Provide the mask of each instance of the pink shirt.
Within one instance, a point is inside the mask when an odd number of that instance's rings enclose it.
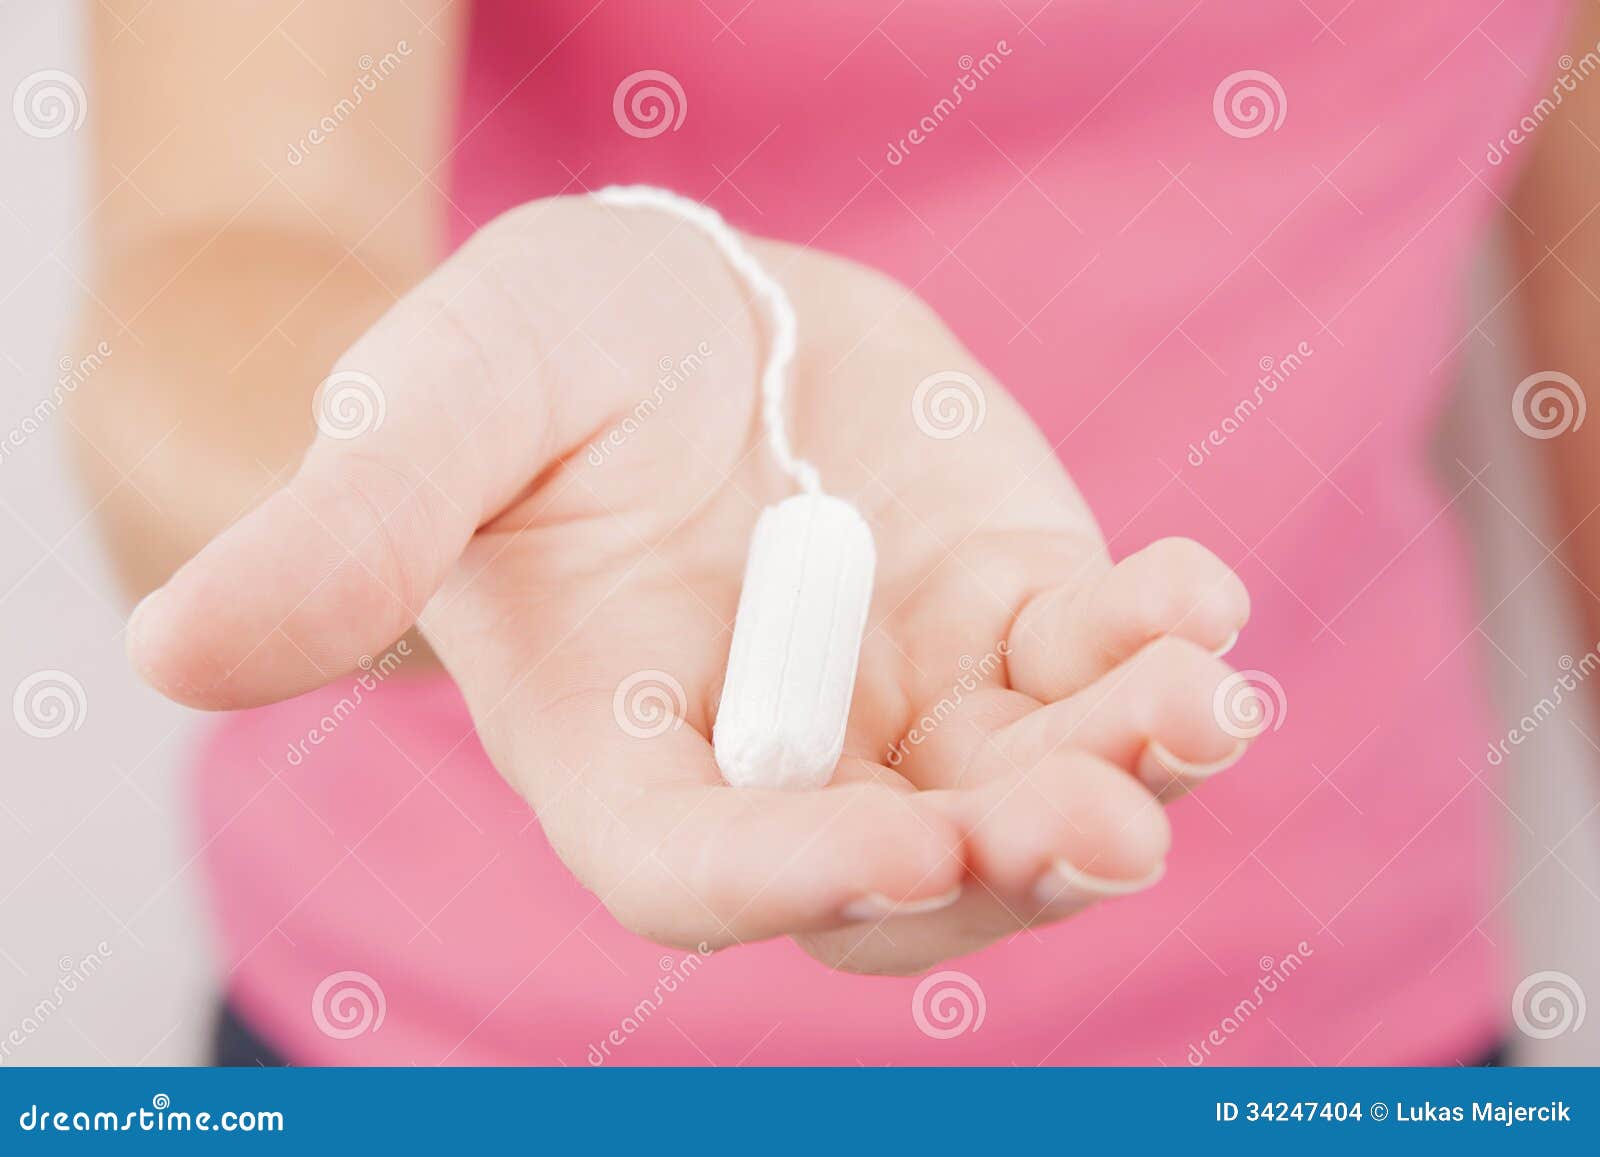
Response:
[[[935,982],[831,974],[782,941],[697,958],[626,935],[570,876],[474,742],[462,703],[444,679],[384,678],[346,715],[352,683],[224,720],[201,755],[197,812],[229,991],[248,1021],[303,1063],[1449,1063],[1486,1049],[1506,1023],[1496,828],[1470,593],[1450,497],[1425,468],[1424,441],[1469,329],[1462,294],[1468,259],[1528,143],[1491,163],[1489,148],[1528,112],[1560,49],[1557,0],[1433,0],[1317,7],[1264,0],[1129,5],[1116,0],[991,5],[952,0],[750,5],[553,0],[476,5],[452,193],[457,238],[523,199],[620,182],[653,182],[708,200],[742,228],[843,253],[913,285],[1028,408],[1083,489],[1118,556],[1166,534],[1197,536],[1238,569],[1254,594],[1254,618],[1231,661],[1272,674],[1288,708],[1245,763],[1172,811],[1176,842],[1165,881],[1150,892],[956,962]],[[625,78],[647,69],[670,75],[665,129],[613,99]],[[982,999],[982,1022],[941,1031],[953,986]],[[1248,70],[1270,108],[1230,102],[1224,78]],[[382,1023],[363,1023],[355,990],[382,997]]]

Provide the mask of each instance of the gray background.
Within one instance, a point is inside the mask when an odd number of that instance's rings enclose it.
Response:
[[[52,994],[64,957],[83,958],[103,942],[111,949],[103,968],[68,996],[0,1064],[178,1064],[198,1062],[217,982],[200,920],[180,772],[201,721],[136,684],[122,658],[123,605],[61,454],[64,419],[59,415],[0,463],[0,689],[7,698],[22,679],[44,667],[68,671],[84,686],[87,706],[79,729],[50,740],[31,739],[0,711],[0,1041]],[[1438,448],[1442,463],[1494,466],[1459,499],[1480,544],[1485,622],[1476,642],[1493,663],[1498,694],[1508,717],[1518,717],[1551,690],[1562,653],[1582,654],[1576,630],[1562,631],[1560,571],[1547,555],[1532,478],[1515,464],[1520,447],[1506,407],[1511,388],[1525,373],[1502,312],[1486,313],[1498,296],[1493,258],[1486,253],[1471,317],[1485,320],[1467,348],[1468,376]],[[1517,854],[1506,870],[1506,905],[1517,935],[1515,981],[1534,970],[1562,970],[1600,1000],[1600,793],[1600,725],[1586,705],[1568,706],[1536,732],[1506,776],[1502,812]],[[81,132],[39,141],[16,131],[8,109],[0,117],[0,433],[13,428],[49,390],[82,268]],[[8,101],[21,78],[46,67],[84,77],[75,4],[12,2],[0,8],[0,95]],[[1518,1057],[1526,1063],[1600,1063],[1600,1007],[1579,1030],[1544,1041],[1518,1038]]]

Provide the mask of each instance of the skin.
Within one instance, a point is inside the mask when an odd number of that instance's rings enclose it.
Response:
[[[1591,79],[1581,80],[1519,149],[1526,150],[1528,167],[1508,209],[1506,231],[1514,267],[1513,307],[1520,315],[1530,353],[1528,369],[1555,369],[1576,378],[1592,410],[1586,422],[1550,440],[1527,440],[1526,450],[1544,469],[1554,502],[1547,550],[1555,550],[1585,632],[1574,655],[1591,649],[1600,638],[1600,475],[1600,426],[1592,411],[1600,378],[1600,344],[1594,339],[1600,308],[1600,92]],[[1570,37],[1572,55],[1580,60],[1600,43],[1600,5],[1578,4]]]
[[[805,336],[793,379],[793,430],[833,488],[859,502],[883,557],[842,763],[821,792],[734,790],[721,785],[709,742],[750,532],[761,509],[792,492],[762,442],[757,393],[764,327],[736,277],[702,235],[670,216],[563,197],[525,205],[489,225],[358,339],[333,370],[366,374],[385,396],[385,421],[357,438],[319,436],[289,484],[209,544],[136,612],[128,630],[132,658],[153,685],[195,707],[234,708],[308,690],[385,648],[415,620],[463,691],[490,758],[534,808],[557,851],[627,927],[668,944],[725,943],[791,934],[830,965],[911,971],[1084,906],[1096,886],[1114,892],[1158,874],[1170,836],[1154,795],[1174,777],[1146,755],[1155,741],[1185,768],[1235,759],[1241,745],[1212,718],[1211,694],[1230,671],[1214,654],[1244,623],[1249,604],[1240,581],[1198,544],[1171,540],[1113,569],[1091,516],[1034,426],[922,304],[891,282],[839,259],[768,243],[755,251],[789,289]],[[940,369],[970,373],[988,399],[985,423],[958,439],[930,439],[914,419],[907,388]],[[618,723],[616,688],[637,671],[663,671],[682,692],[683,725],[643,739]],[[631,414],[667,350],[709,349],[700,367],[596,466],[584,450]],[[962,657],[1009,652],[958,710],[891,770],[888,752],[963,674]]]
[[[792,492],[762,447],[756,388],[766,325],[745,290],[704,238],[669,217],[562,197],[530,203],[485,226],[461,252],[433,269],[461,32],[454,9],[351,0],[336,23],[284,4],[103,2],[93,32],[99,119],[93,279],[79,338],[85,349],[112,332],[118,353],[71,400],[82,471],[128,588],[147,597],[128,624],[130,659],[157,689],[191,706],[226,710],[295,695],[348,672],[410,630],[460,685],[489,758],[534,809],[557,852],[627,928],[668,944],[712,945],[790,935],[830,967],[908,973],[1156,882],[1171,839],[1163,804],[1238,759],[1244,744],[1218,726],[1211,697],[1230,672],[1218,655],[1249,617],[1246,591],[1216,556],[1188,540],[1159,542],[1112,565],[1096,522],[1036,428],[928,309],[902,288],[849,262],[778,243],[751,242],[796,302],[802,338],[789,411],[795,444],[872,523],[880,564],[844,757],[829,788],[802,794],[722,787],[709,744],[749,532],[761,507]],[[412,52],[347,123],[290,169],[282,151],[348,92],[349,60],[405,37]],[[911,414],[915,384],[945,370],[970,374],[986,401],[985,423],[955,439],[929,438]],[[365,374],[384,397],[385,421],[353,439],[317,434],[314,391],[331,369]],[[618,725],[615,689],[641,671],[665,672],[681,693],[682,724],[645,739]],[[596,466],[587,453],[651,394],[662,359],[681,359],[704,340],[711,355]],[[1005,660],[920,744],[905,739],[978,659],[1003,649]]]

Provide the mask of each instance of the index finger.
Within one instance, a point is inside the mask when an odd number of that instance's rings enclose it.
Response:
[[[654,682],[622,681],[616,689],[587,692],[539,709],[518,750],[501,767],[527,795],[559,855],[626,928],[665,943],[718,945],[828,929],[903,912],[928,911],[955,902],[965,873],[961,834],[955,824],[912,793],[899,793],[880,781],[839,774],[827,788],[805,792],[732,788],[721,782],[707,737],[681,718],[675,687],[648,671]]]

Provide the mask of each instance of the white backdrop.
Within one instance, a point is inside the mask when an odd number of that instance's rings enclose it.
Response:
[[[0,685],[8,701],[21,681],[41,669],[65,671],[82,685],[84,707],[76,729],[46,740],[24,734],[7,711],[0,727],[0,1043],[15,1029],[43,1024],[0,1058],[5,1063],[187,1063],[198,1058],[211,974],[196,916],[176,768],[195,721],[135,682],[120,654],[125,605],[115,591],[62,453],[65,418],[59,412],[0,460]],[[0,432],[16,429],[51,389],[82,262],[78,225],[86,207],[77,186],[86,131],[38,140],[19,132],[10,113],[11,96],[23,77],[50,67],[83,77],[76,4],[13,1],[0,8],[0,89],[7,105],[0,123]],[[104,959],[71,993],[57,993],[65,962],[69,976],[88,956]]]
[[[136,684],[121,657],[124,613],[62,456],[63,417],[57,414],[0,462],[0,691],[8,698],[22,681],[42,670],[66,671],[84,690],[77,728],[50,740],[31,737],[0,715],[0,1064],[179,1064],[199,1061],[215,983],[196,906],[179,770],[198,721]],[[1478,528],[1487,620],[1477,642],[1493,661],[1500,698],[1513,718],[1550,692],[1574,634],[1557,632],[1560,571],[1538,543],[1555,541],[1538,523],[1536,495],[1527,475],[1507,468],[1516,432],[1504,409],[1519,363],[1495,314],[1469,348],[1470,379],[1439,454],[1451,479],[1492,459],[1497,463],[1460,501]],[[1600,1001],[1600,723],[1592,711],[1564,709],[1523,746],[1509,776],[1504,815],[1518,852],[1507,870],[1507,906],[1519,936],[1516,978],[1541,969],[1561,970]],[[18,427],[50,389],[81,264],[79,225],[86,207],[78,188],[84,132],[43,140],[24,135],[0,116],[0,435]],[[76,5],[12,0],[0,7],[0,95],[8,100],[24,76],[52,67],[83,78]],[[1600,1063],[1600,1008],[1594,1008],[1585,1030],[1544,1041],[1517,1040],[1520,1059],[1535,1063]],[[68,994],[57,989],[64,970],[86,975]],[[3,1044],[12,1029],[37,1023],[18,1046]],[[1476,318],[1500,295],[1480,291]]]

